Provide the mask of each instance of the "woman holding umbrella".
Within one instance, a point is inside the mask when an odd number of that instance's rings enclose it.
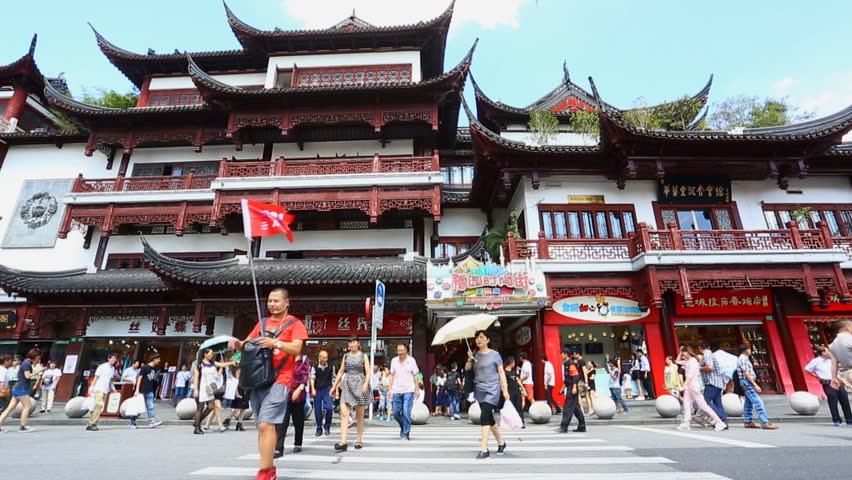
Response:
[[[490,338],[485,330],[478,330],[474,337],[477,352],[468,349],[468,359],[465,366],[467,370],[473,369],[474,375],[474,396],[480,406],[481,412],[481,447],[476,459],[484,459],[490,456],[488,445],[489,433],[493,435],[498,445],[497,455],[504,455],[506,444],[494,419],[494,413],[499,410],[504,401],[510,401],[507,381],[502,359],[499,353],[490,349]]]

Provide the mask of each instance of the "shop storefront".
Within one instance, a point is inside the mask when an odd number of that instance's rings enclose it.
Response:
[[[714,350],[720,349],[739,356],[739,345],[746,344],[752,346],[752,361],[757,376],[756,380],[765,394],[791,393],[794,389],[782,346],[779,332],[773,316],[772,293],[769,289],[750,290],[704,290],[693,294],[693,307],[683,305],[682,297],[676,295],[673,320],[678,344],[697,346],[700,341],[709,341]]]
[[[481,262],[473,257],[468,257],[456,263],[427,264],[427,294],[428,324],[433,333],[450,320],[459,316],[477,313],[491,313],[499,318],[493,325],[492,347],[505,355],[517,355],[522,351],[527,352],[532,360],[541,354],[541,337],[539,333],[539,312],[549,301],[544,274],[532,263],[510,263],[505,265]],[[457,341],[433,347],[424,371],[432,371],[435,365],[448,365],[453,362],[461,364],[465,361],[467,348],[464,342]],[[534,362],[538,369],[538,362]]]
[[[553,303],[552,308],[544,314],[544,352],[554,365],[559,365],[562,348],[568,348],[582,352],[586,361],[592,360],[602,368],[609,359],[621,358],[622,366],[629,367],[634,352],[641,350],[648,355],[652,370],[652,379],[657,392],[662,391],[662,372],[655,371],[654,367],[663,365],[664,354],[658,314],[654,309],[641,309],[637,302],[629,299],[604,295],[565,297]],[[596,386],[599,392],[608,390],[608,378],[604,375],[597,375]],[[557,369],[557,386],[561,385],[562,377],[561,369]]]
[[[312,362],[316,362],[320,351],[324,350],[328,352],[330,361],[336,363],[342,358],[348,347],[348,337],[357,335],[361,343],[361,347],[364,352],[370,352],[370,341],[372,322],[366,315],[349,313],[313,314],[301,314],[294,312],[297,317],[303,318],[310,338],[306,343],[305,353],[309,356]],[[389,364],[392,357],[396,355],[395,350],[397,344],[402,343],[412,349],[413,319],[413,314],[407,313],[385,313],[384,318],[383,328],[378,331],[376,347],[376,365]]]
[[[828,345],[834,340],[836,333],[832,326],[832,322],[843,319],[852,319],[852,304],[841,303],[839,295],[833,295],[827,299],[826,305],[810,305],[811,314],[801,315],[797,315],[806,325],[811,346],[816,355],[817,347]]]

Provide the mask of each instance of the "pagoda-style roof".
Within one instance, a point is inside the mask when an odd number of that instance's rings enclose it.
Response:
[[[0,132],[0,139],[7,144],[14,145],[41,144],[50,144],[63,145],[69,143],[76,143],[85,142],[88,137],[88,133],[75,130],[64,130],[52,132]]]
[[[597,101],[592,93],[573,82],[570,77],[567,67],[563,64],[564,75],[562,80],[556,87],[539,99],[524,107],[511,106],[490,98],[471,76],[475,92],[478,117],[489,129],[499,131],[512,122],[527,125],[531,111],[544,110],[549,111],[562,121],[567,121],[572,113],[578,111],[593,111]],[[699,101],[703,104],[707,102],[713,79],[712,74],[705,86],[689,98]],[[690,123],[690,127],[695,128],[705,116],[696,113],[696,118]],[[606,103],[609,109],[620,112],[629,110],[623,110]]]
[[[27,89],[28,92],[37,96],[43,101],[45,100],[43,92],[45,85],[45,79],[35,62],[34,55],[37,42],[37,34],[33,36],[28,52],[23,56],[14,62],[0,66],[0,86],[5,85],[9,85]]]
[[[376,280],[394,284],[408,284],[425,282],[426,276],[424,264],[396,257],[390,258],[357,258],[282,260],[254,259],[257,281],[259,285],[273,286],[280,285],[289,286],[359,284],[374,284]],[[145,259],[149,268],[167,282],[176,282],[201,286],[248,286],[252,284],[251,272],[248,264],[236,259],[203,262],[180,260],[164,256],[143,240]]]
[[[153,293],[169,291],[169,287],[161,281],[155,273],[147,269],[108,270],[89,273],[86,268],[80,269],[51,272],[38,272],[13,269],[0,265],[0,286],[8,293],[14,293],[22,295],[57,294],[110,294],[133,293]]]
[[[409,25],[391,26],[374,26],[353,15],[326,29],[302,30],[264,30],[251,26],[239,19],[229,7],[225,4],[227,18],[233,32],[245,50],[270,54],[287,54],[320,51],[349,50],[368,50],[414,48],[421,50],[422,73],[425,79],[439,76],[443,69],[444,56],[446,41],[455,1],[453,1],[443,13],[434,19]]]
[[[49,103],[75,120],[80,124],[87,127],[99,125],[111,128],[116,128],[133,124],[137,122],[146,122],[151,123],[161,120],[166,120],[173,123],[178,122],[203,123],[209,120],[212,112],[220,117],[224,126],[224,115],[215,112],[214,108],[206,104],[117,108],[94,105],[79,101],[62,94],[48,83],[44,88],[43,92]]]
[[[89,23],[95,35],[99,47],[112,64],[116,66],[134,85],[141,88],[146,76],[158,74],[171,74],[187,72],[187,55],[191,55],[196,62],[205,70],[218,72],[254,69],[266,69],[268,64],[268,57],[261,52],[254,52],[243,50],[212,51],[191,53],[175,51],[174,53],[158,54],[149,49],[148,53],[140,54],[123,49],[110,42]]]
[[[187,56],[188,64],[188,73],[206,101],[210,103],[233,103],[243,105],[247,102],[258,101],[268,106],[271,102],[285,104],[300,97],[305,98],[312,98],[318,95],[329,96],[339,95],[350,97],[354,94],[365,93],[370,95],[383,94],[422,95],[432,93],[444,93],[449,89],[460,90],[464,84],[476,46],[476,42],[456,67],[439,76],[418,82],[376,83],[369,83],[345,85],[322,85],[269,88],[248,88],[229,85],[214,78],[202,69],[191,56]]]

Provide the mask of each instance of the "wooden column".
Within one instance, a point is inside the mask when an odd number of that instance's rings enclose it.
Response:
[[[95,267],[99,270],[103,268],[107,247],[110,237],[108,231],[106,234],[102,234],[99,241],[95,257],[94,262]],[[89,227],[91,229],[95,227]]]
[[[83,368],[82,361],[85,342],[81,341],[77,342],[73,341],[68,344],[66,354],[66,358],[71,355],[77,355],[77,366],[72,374],[63,374],[60,378],[56,388],[56,393],[55,402],[66,402],[74,396],[74,388],[77,382],[78,377]],[[62,367],[64,368],[64,363]]]
[[[118,172],[117,171],[117,175],[123,177],[127,175],[127,171],[129,166],[129,162],[133,152],[127,152],[122,154]],[[110,165],[112,162],[112,156],[110,158]],[[115,149],[112,154],[113,156],[115,153]]]
[[[423,217],[416,217],[413,221],[413,249],[417,254],[421,256],[425,256],[425,244],[424,233],[425,229]]]
[[[535,366],[536,377],[542,381],[535,381],[535,398],[540,399],[546,398],[545,386],[543,381],[544,377],[544,367],[540,360],[541,356],[545,354],[544,348],[543,329],[543,316],[540,309],[532,319],[532,358],[529,359]],[[555,367],[560,364],[560,360],[547,357]]]
[[[676,333],[670,312],[672,311],[675,298],[673,292],[667,292],[663,299],[662,305],[658,308],[659,324],[661,339],[664,355],[670,355],[674,357],[677,355],[677,344]]]

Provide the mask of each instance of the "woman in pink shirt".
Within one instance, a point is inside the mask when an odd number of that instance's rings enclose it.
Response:
[[[690,426],[693,403],[697,404],[699,408],[712,418],[715,423],[715,431],[725,430],[727,426],[718,416],[715,412],[706,402],[703,396],[698,378],[700,370],[699,364],[694,354],[691,346],[683,345],[677,363],[685,368],[685,386],[683,394],[683,406],[684,410],[683,421],[677,428],[679,430],[690,430]]]

